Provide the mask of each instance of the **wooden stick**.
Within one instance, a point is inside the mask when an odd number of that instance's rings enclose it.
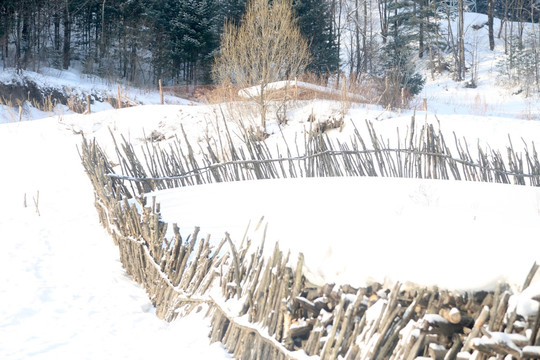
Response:
[[[476,320],[474,326],[472,330],[467,337],[464,343],[464,345],[462,351],[468,351],[471,349],[471,345],[472,339],[478,336],[482,327],[488,318],[489,314],[489,307],[485,306]]]
[[[120,87],[121,86],[117,85],[117,108],[120,109],[122,108],[122,104],[121,95]]]
[[[33,201],[35,206],[36,212],[38,215],[39,216],[40,216],[39,205],[39,191],[38,189],[36,197],[33,197]]]
[[[238,254],[236,250],[236,248],[231,240],[228,232],[225,232],[225,237],[230,246],[232,254],[233,254],[234,274],[237,285],[237,290],[236,294],[238,299],[240,298],[242,293],[240,274],[240,267],[239,263]]]
[[[160,102],[162,106],[164,103],[164,96],[162,84],[162,80],[160,79],[158,80],[160,96]]]
[[[87,106],[87,114],[91,114],[91,102],[90,95],[88,95],[86,96]]]
[[[534,262],[526,278],[522,287],[522,291],[529,287],[530,284],[537,272],[540,265],[539,265],[535,262]]]

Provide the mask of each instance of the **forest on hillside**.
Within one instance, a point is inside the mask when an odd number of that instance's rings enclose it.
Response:
[[[212,69],[226,23],[242,24],[247,0],[3,0],[0,4],[0,54],[3,67],[37,71],[42,67],[62,69],[77,66],[85,73],[141,85],[154,85],[161,79],[166,85],[187,84],[209,84],[215,81]],[[418,58],[428,59],[432,73],[445,69],[454,72],[456,80],[463,80],[468,67],[463,32],[463,12],[472,11],[486,14],[490,45],[493,51],[495,38],[504,39],[506,53],[531,51],[533,61],[528,65],[538,79],[538,55],[535,36],[532,43],[525,35],[523,23],[538,23],[540,4],[535,0],[449,0],[286,0],[291,2],[298,27],[308,43],[311,56],[307,71],[319,79],[342,71],[353,78],[364,76],[388,78],[394,73],[405,74],[408,82],[400,85],[414,94],[422,83],[421,77],[415,73],[414,61]],[[442,27],[445,21],[458,23],[454,34],[451,26]],[[499,19],[498,26],[494,26],[494,19]]]

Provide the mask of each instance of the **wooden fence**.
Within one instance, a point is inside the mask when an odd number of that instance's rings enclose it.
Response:
[[[95,190],[95,204],[101,221],[119,247],[121,261],[127,272],[146,289],[159,317],[170,321],[206,304],[212,320],[211,341],[220,341],[237,359],[295,359],[303,357],[298,351],[323,359],[413,359],[423,356],[443,360],[464,359],[484,359],[492,355],[511,355],[517,358],[538,358],[540,353],[538,330],[540,318],[517,319],[517,314],[507,310],[511,290],[503,283],[494,292],[454,293],[433,288],[406,287],[399,283],[388,289],[379,284],[357,289],[347,285],[313,286],[302,274],[304,259],[301,253],[294,267],[289,266],[289,256],[276,245],[271,258],[264,258],[262,248],[252,249],[250,239],[243,239],[238,247],[227,235],[215,248],[197,227],[191,236],[183,240],[177,224],[167,224],[160,219],[160,205],[143,193],[156,189],[216,181],[232,181],[252,178],[359,175],[378,176],[418,176],[434,178],[459,177],[466,180],[508,182],[537,185],[538,163],[535,150],[522,156],[509,149],[509,171],[499,155],[491,158],[483,154],[477,163],[472,160],[467,150],[460,151],[461,157],[453,159],[441,135],[434,132],[432,127],[424,127],[422,147],[390,151],[384,148],[372,130],[371,142],[375,149],[367,149],[357,132],[358,149],[339,144],[337,148],[323,135],[306,140],[306,156],[271,159],[269,149],[263,144],[252,141],[246,143],[247,150],[230,146],[230,159],[219,166],[217,153],[210,150],[203,155],[204,166],[200,166],[188,142],[188,150],[185,154],[177,141],[171,145],[172,152],[161,151],[158,144],[146,147],[146,168],[142,165],[130,144],[124,141],[117,149],[121,167],[127,175],[116,175],[108,157],[96,143],[83,139],[80,153],[82,162]],[[522,288],[527,287],[538,268],[535,263]],[[503,338],[503,332],[507,335],[505,343],[484,340],[479,337]],[[529,165],[529,173],[523,173],[523,162]],[[169,226],[173,235],[167,238]]]
[[[284,149],[270,149],[266,143],[254,140],[252,136],[245,136],[242,145],[234,145],[228,132],[224,141],[212,142],[207,138],[205,147],[200,147],[197,155],[187,136],[170,141],[164,150],[160,143],[149,140],[138,152],[123,138],[116,151],[123,174],[116,174],[111,171],[107,175],[119,182],[130,184],[129,196],[161,189],[217,182],[283,178],[344,176],[374,176],[476,181],[538,186],[540,182],[540,164],[534,144],[524,144],[523,151],[516,151],[510,139],[504,156],[498,149],[486,149],[478,145],[474,154],[465,141],[460,141],[455,134],[453,140],[454,154],[440,131],[436,131],[433,125],[425,125],[415,132],[414,116],[409,132],[402,142],[398,138],[398,147],[387,147],[388,141],[377,135],[372,123],[366,122],[369,138],[364,140],[357,128],[349,142],[334,141],[323,133],[313,133],[305,138],[302,146],[295,144],[294,150],[284,141]],[[218,143],[226,143],[225,147],[218,147]]]

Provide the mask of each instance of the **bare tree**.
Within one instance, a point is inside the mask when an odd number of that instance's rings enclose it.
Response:
[[[345,20],[344,29],[352,35],[349,37],[350,45],[349,58],[348,58],[350,73],[358,77],[363,73],[366,73],[372,70],[372,60],[374,56],[375,48],[375,42],[373,38],[373,21],[372,0],[350,0],[345,2],[345,8],[347,15]]]
[[[310,57],[308,43],[302,36],[293,15],[292,4],[290,0],[274,0],[271,5],[265,0],[250,0],[247,6],[245,15],[238,26],[232,23],[226,23],[221,40],[221,47],[214,66],[214,74],[218,83],[225,83],[230,82],[242,88],[253,86],[257,86],[257,91],[245,92],[259,107],[261,118],[261,125],[264,131],[266,124],[266,116],[268,105],[268,84],[275,81],[293,79],[302,74],[309,63]]]

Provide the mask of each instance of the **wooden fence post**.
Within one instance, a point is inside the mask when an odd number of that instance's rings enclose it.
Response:
[[[162,84],[162,80],[160,79],[158,80],[160,96],[160,102],[162,106],[164,103],[164,97]]]
[[[122,106],[121,93],[119,85],[117,87],[117,103],[118,101],[117,108],[120,109],[122,108]]]
[[[91,104],[90,97],[88,94],[86,98],[87,102],[87,113],[90,114],[91,114]]]

